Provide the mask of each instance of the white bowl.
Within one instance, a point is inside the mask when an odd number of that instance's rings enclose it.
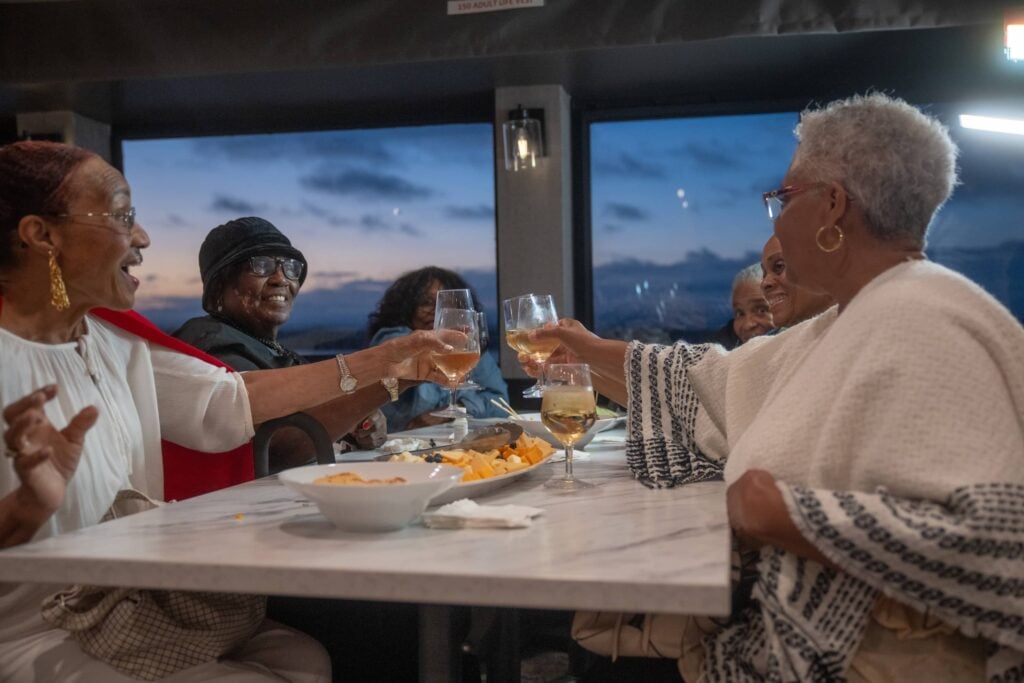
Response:
[[[533,437],[540,437],[557,448],[563,448],[562,444],[554,437],[541,421],[539,413],[522,413],[520,419],[512,418],[509,421],[522,427],[525,433]],[[620,417],[604,418],[596,420],[593,426],[574,444],[574,448],[582,449],[600,432],[613,428],[622,422],[624,418]]]
[[[449,465],[418,463],[373,462],[369,463],[344,463],[299,467],[280,472],[279,479],[286,487],[305,496],[315,503],[322,514],[340,529],[352,531],[369,532],[396,530],[406,526],[425,510],[430,499],[454,486],[461,480],[464,470]],[[372,485],[346,485],[313,483],[317,478],[348,471],[365,479],[379,479],[402,477],[407,483]]]

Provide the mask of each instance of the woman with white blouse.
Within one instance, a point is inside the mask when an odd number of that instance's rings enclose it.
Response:
[[[134,334],[109,321],[133,306],[139,281],[129,271],[140,264],[151,239],[135,218],[129,186],[120,172],[89,151],[55,143],[19,142],[0,149],[0,399],[5,427],[0,464],[0,547],[8,547],[98,523],[120,489],[135,488],[154,498],[163,498],[162,438],[198,451],[227,451],[248,442],[260,422],[317,405],[337,396],[349,395],[353,424],[390,392],[396,379],[421,380],[430,373],[429,353],[445,345],[430,333],[417,333],[341,358],[286,369],[233,373]],[[66,633],[42,621],[39,604],[54,586],[0,584],[0,681],[127,681],[131,678],[82,652]],[[252,640],[232,653],[230,660],[212,661],[177,672],[167,680],[330,680],[329,662],[324,651],[312,638],[267,622]]]

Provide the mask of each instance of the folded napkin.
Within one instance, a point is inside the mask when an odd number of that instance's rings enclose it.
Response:
[[[543,513],[543,509],[517,505],[480,505],[469,499],[461,499],[445,505],[432,512],[422,514],[422,520],[425,526],[433,528],[518,528],[531,526],[532,518]]]

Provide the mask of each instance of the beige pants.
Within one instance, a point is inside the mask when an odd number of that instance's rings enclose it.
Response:
[[[266,620],[253,637],[227,658],[185,669],[162,680],[166,683],[196,683],[210,681],[230,683],[329,683],[331,676],[329,655],[317,641],[294,629]],[[84,653],[64,630],[48,629],[2,645],[0,652],[0,680],[4,683],[137,683],[137,679],[129,677]]]
[[[901,683],[907,681],[919,681],[931,683],[985,681],[986,648],[984,639],[965,637],[943,622],[926,616],[888,598],[880,598],[873,611],[861,643],[853,658],[846,679],[851,683]],[[621,616],[614,613],[578,612],[573,624],[573,636],[581,646],[599,654],[676,658],[681,676],[686,683],[701,683],[705,680],[703,638],[718,628],[712,620],[704,617],[661,615],[647,615],[638,628],[621,622]]]

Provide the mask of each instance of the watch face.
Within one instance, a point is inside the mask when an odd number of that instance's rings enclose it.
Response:
[[[341,380],[340,385],[341,388],[344,392],[349,393],[354,392],[356,388],[358,383],[356,379],[351,376],[347,376]]]

